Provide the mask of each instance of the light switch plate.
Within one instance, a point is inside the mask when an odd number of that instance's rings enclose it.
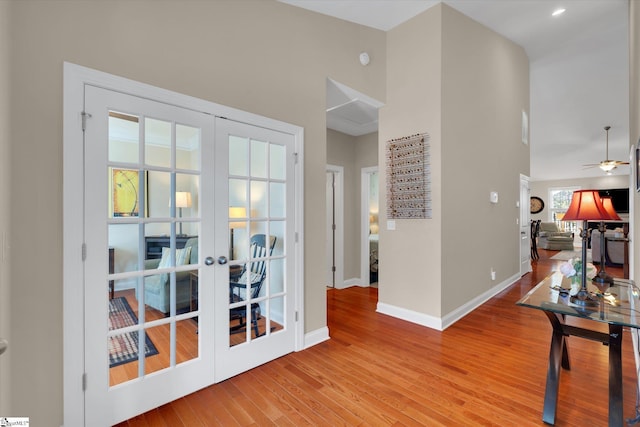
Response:
[[[396,229],[396,225],[395,220],[388,220],[387,223],[387,230],[394,230]]]

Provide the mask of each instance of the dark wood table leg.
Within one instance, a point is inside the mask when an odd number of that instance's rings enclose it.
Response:
[[[553,425],[555,422],[558,395],[560,371],[561,367],[568,370],[570,369],[569,358],[564,335],[562,328],[565,319],[564,315],[549,312],[545,312],[551,323],[553,328],[550,350],[543,411],[543,422]]]
[[[609,427],[621,427],[624,425],[623,414],[623,389],[621,351],[622,337],[622,326],[609,324]]]

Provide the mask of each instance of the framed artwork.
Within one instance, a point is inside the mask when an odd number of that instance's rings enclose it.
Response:
[[[140,217],[140,182],[139,171],[131,169],[111,168],[110,179],[111,188],[110,195],[111,193],[110,210],[113,217]],[[145,172],[145,187],[148,182]],[[148,194],[147,188],[145,188],[144,195]],[[145,203],[145,209],[149,204]]]

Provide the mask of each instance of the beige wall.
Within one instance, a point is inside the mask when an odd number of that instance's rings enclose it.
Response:
[[[397,231],[381,230],[381,265],[379,298],[380,302],[440,318],[519,272],[519,230],[516,222],[519,216],[516,203],[519,199],[519,175],[529,173],[529,147],[521,142],[521,112],[529,110],[529,90],[528,59],[523,49],[445,5],[439,4],[388,33],[387,105],[381,110],[380,141],[427,131],[431,137],[431,163],[433,218],[424,220],[396,220]],[[499,193],[500,202],[495,206],[488,201],[491,190]],[[380,170],[384,171],[384,150],[380,147]],[[417,265],[424,274],[418,275],[406,265]],[[490,266],[497,272],[497,281],[491,281]],[[381,200],[385,200],[385,189],[381,187]],[[493,250],[485,250],[489,241]],[[404,248],[391,251],[386,248]]]
[[[396,230],[387,230],[386,199],[386,185],[380,185],[381,210],[380,214],[379,283],[379,302],[438,317],[441,313],[441,224],[442,220],[441,187],[441,54],[441,3],[387,32],[387,103],[379,112],[379,136],[378,163],[381,177],[385,176],[385,141],[405,136],[426,132],[430,133],[433,219],[395,220]],[[406,266],[419,266],[421,271],[429,274],[417,274],[415,270]]]
[[[548,192],[550,188],[565,187],[579,187],[582,189],[602,189],[625,188],[629,187],[629,175],[614,175],[610,176],[605,176],[589,178],[564,180],[540,181],[530,181],[530,195],[539,197],[544,201],[545,205],[544,209],[539,214],[531,214],[531,219],[536,220],[549,221],[549,214],[548,205],[549,201]],[[619,214],[623,219],[629,216],[626,214]]]
[[[12,173],[12,227],[21,232],[12,241],[12,296],[13,353],[12,414],[29,415],[34,425],[55,426],[62,424],[62,214],[62,80],[63,60],[305,127],[305,320],[307,333],[326,326],[324,270],[325,231],[316,224],[325,224],[326,102],[326,77],[330,77],[384,102],[386,95],[385,69],[386,61],[385,33],[272,1],[91,1],[14,1],[10,5],[11,36],[15,49],[11,64],[13,90],[21,95],[12,99],[11,155]],[[360,66],[357,55],[365,49],[373,58],[367,67]]]
[[[630,126],[630,145],[639,143],[640,139],[640,0],[630,0],[629,5],[629,27],[630,35],[629,39],[630,49],[630,116],[629,120]],[[636,283],[640,283],[640,198],[640,193],[634,192],[634,210],[633,249],[634,257],[633,261],[634,273],[633,278]]]
[[[515,205],[520,199],[520,174],[529,175],[529,145],[522,144],[522,111],[529,112],[529,60],[523,48],[445,5],[442,10],[442,205],[442,314],[446,315],[464,303],[482,294],[520,271],[520,249],[519,210]],[[488,197],[491,191],[498,191],[499,203],[491,204]],[[496,270],[496,281],[491,280],[490,269]]]
[[[327,164],[345,167],[344,168],[344,280],[348,281],[355,278],[360,278],[360,272],[361,237],[360,228],[361,220],[360,216],[361,202],[361,168],[366,167],[377,166],[377,152],[378,134],[376,133],[355,137],[327,128]],[[362,279],[368,283],[368,277]],[[341,283],[335,285],[341,288]]]
[[[11,98],[9,66],[10,62],[10,3],[0,0],[0,95],[0,136],[0,200],[4,201],[0,205],[0,338],[10,339],[10,291],[9,286],[10,280],[10,254],[3,249],[3,236],[8,236],[10,231],[9,204],[5,202],[10,200],[10,178],[11,165],[10,148],[10,132],[11,124],[9,107]],[[0,412],[2,416],[9,415],[11,374],[9,367],[9,361],[12,352],[8,350],[0,359]]]

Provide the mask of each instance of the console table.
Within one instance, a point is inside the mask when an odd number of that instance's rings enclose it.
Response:
[[[572,303],[568,294],[571,282],[559,272],[555,272],[540,283],[515,304],[522,306],[542,310],[548,318],[553,330],[551,342],[543,412],[543,422],[554,425],[556,412],[560,372],[560,367],[569,371],[570,367],[566,337],[573,336],[593,340],[609,346],[609,426],[624,426],[623,410],[622,365],[621,351],[623,327],[640,328],[640,321],[635,314],[635,309],[639,303],[638,290],[632,281],[624,279],[614,279],[614,285],[607,292],[602,300],[602,307],[582,307]],[[566,316],[573,316],[595,322],[608,324],[608,334],[586,328],[569,325],[565,323]],[[589,282],[588,289],[596,299],[602,296],[595,296],[597,289]]]

